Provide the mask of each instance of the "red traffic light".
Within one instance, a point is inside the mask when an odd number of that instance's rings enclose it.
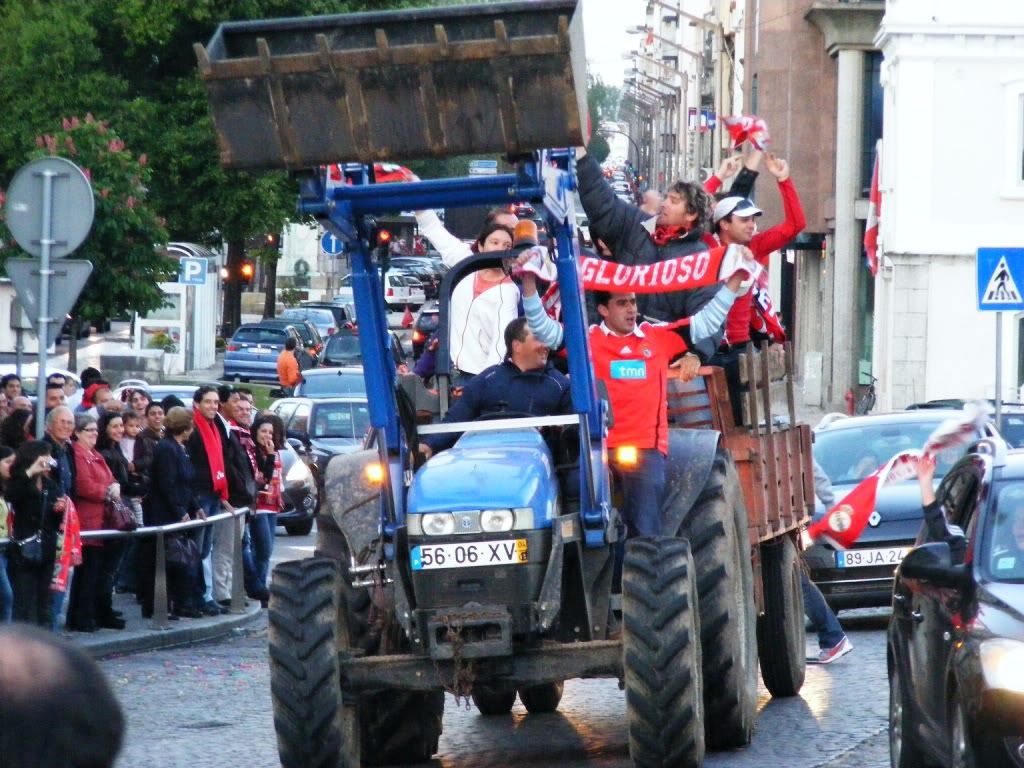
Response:
[[[252,261],[243,261],[240,266],[239,272],[241,280],[245,282],[251,281],[254,276],[255,268]]]
[[[385,246],[390,244],[392,236],[389,230],[385,229],[382,229],[377,232],[376,244],[379,246]]]

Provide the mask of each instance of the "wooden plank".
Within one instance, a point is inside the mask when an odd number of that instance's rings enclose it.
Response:
[[[768,439],[763,441],[767,451],[766,459],[767,463],[767,487],[766,502],[768,506],[768,516],[769,524],[777,531],[779,527],[779,512],[782,502],[779,491],[779,472],[778,459],[773,433],[769,392],[767,388],[761,390],[763,397],[765,435]],[[767,355],[762,355],[760,369],[762,381],[768,381],[768,359]]]

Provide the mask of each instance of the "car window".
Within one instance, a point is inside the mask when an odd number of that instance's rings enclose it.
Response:
[[[1024,413],[1004,413],[1002,415],[1002,422],[1000,433],[1005,440],[1009,444],[1014,448],[1024,448]]]
[[[297,403],[293,401],[291,402],[282,402],[276,403],[272,406],[271,410],[279,416],[284,424],[288,424],[291,417],[295,410]]]
[[[261,328],[247,328],[243,327],[238,329],[233,337],[233,341],[241,343],[258,343],[261,339]]]
[[[311,408],[308,403],[298,403],[287,428],[290,431],[306,434],[308,430],[308,421]]]
[[[358,336],[354,334],[337,334],[330,337],[325,355],[330,358],[359,358],[361,355],[361,349]]]
[[[358,439],[364,435],[369,426],[369,413],[367,404],[339,403],[320,403],[317,408],[314,417],[313,430],[310,436],[332,438],[347,438]]]
[[[342,396],[366,396],[366,391],[364,379],[361,373],[352,374],[309,376],[300,385],[299,391],[302,396],[315,398],[319,397]]]
[[[986,528],[981,540],[981,544],[976,554],[990,578],[997,581],[1024,582],[1024,483],[1019,480],[1005,483],[1000,487],[992,512],[988,516]]]
[[[980,484],[976,475],[971,467],[962,467],[952,474],[942,483],[936,496],[945,513],[948,523],[958,526],[962,529],[966,529],[975,505]]]
[[[920,449],[941,422],[941,418],[917,422],[894,422],[880,418],[870,420],[862,426],[855,428],[826,429],[816,432],[813,450],[814,456],[834,484],[848,485],[859,482],[897,453],[911,449]],[[936,477],[942,478],[966,451],[966,444],[943,451],[937,456]]]

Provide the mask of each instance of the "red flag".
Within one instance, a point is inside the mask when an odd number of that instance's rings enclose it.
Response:
[[[647,47],[653,45],[655,37],[652,27],[646,27],[647,35],[645,39],[644,46]]]
[[[880,146],[876,150],[869,196],[869,207],[864,239],[864,246],[867,256],[867,264],[873,276],[877,276],[878,266],[878,233],[880,217],[881,199],[879,188],[880,158]]]
[[[854,544],[866,526],[875,506],[878,489],[891,483],[901,482],[915,475],[920,451],[905,451],[895,455],[887,463],[865,478],[819,520],[808,527],[807,532],[814,539],[823,538],[838,549],[846,549]]]

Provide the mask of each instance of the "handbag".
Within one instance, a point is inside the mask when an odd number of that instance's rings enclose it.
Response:
[[[37,531],[37,533],[30,537],[23,540],[14,542],[18,549],[21,561],[28,564],[37,565],[42,563],[43,559],[43,555],[41,531]]]
[[[131,507],[121,499],[109,499],[105,502],[103,522],[104,529],[127,532],[135,530],[138,526],[134,513]]]
[[[199,549],[194,539],[189,536],[176,535],[167,537],[165,541],[165,555],[167,565],[180,569],[192,567],[199,562]]]

